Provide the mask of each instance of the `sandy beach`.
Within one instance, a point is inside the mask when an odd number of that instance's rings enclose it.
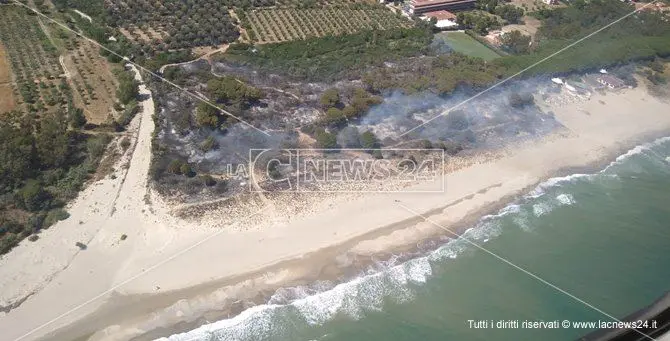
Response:
[[[200,322],[225,316],[234,302],[264,295],[281,286],[305,282],[325,276],[337,277],[359,260],[414,247],[421,241],[448,234],[411,212],[418,212],[454,231],[461,231],[485,214],[493,212],[548,178],[598,167],[638,144],[670,133],[670,105],[648,94],[643,86],[605,95],[595,94],[588,100],[581,100],[561,106],[543,105],[565,128],[539,141],[517,143],[499,151],[496,158],[483,158],[446,175],[446,191],[442,193],[383,193],[327,199],[304,211],[314,212],[294,215],[283,200],[270,198],[254,201],[231,217],[212,213],[196,222],[178,219],[171,215],[169,206],[150,190],[147,180],[151,151],[154,107],[150,91],[141,85],[143,110],[133,122],[135,146],[122,160],[128,167],[117,166],[118,179],[105,179],[90,185],[70,207],[71,217],[43,232],[34,244],[27,241],[0,259],[0,305],[6,312],[0,318],[1,340],[67,340],[88,337],[95,340],[151,339],[187,329]],[[435,184],[423,183],[413,189],[435,188]],[[79,241],[88,245],[87,250],[79,250],[74,244]],[[296,198],[308,205],[308,198]]]

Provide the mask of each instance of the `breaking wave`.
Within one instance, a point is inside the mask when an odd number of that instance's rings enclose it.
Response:
[[[525,231],[533,231],[533,220],[544,217],[557,209],[574,205],[579,201],[575,189],[585,182],[597,182],[603,185],[608,185],[630,172],[639,172],[640,162],[626,162],[632,158],[640,158],[654,166],[661,163],[670,169],[670,157],[667,150],[658,151],[655,147],[670,144],[670,136],[634,148],[617,158],[600,172],[589,174],[575,174],[550,179],[540,184],[528,194],[494,214],[485,216],[473,227],[465,231],[460,238],[450,240],[428,254],[403,262],[399,262],[400,257],[394,257],[367,271],[362,275],[347,282],[338,284],[322,280],[311,285],[278,289],[266,304],[253,307],[232,318],[211,323],[185,333],[172,335],[160,340],[184,341],[209,340],[213,341],[297,339],[301,329],[322,325],[336,318],[361,319],[367,312],[382,310],[386,302],[403,303],[413,299],[420,287],[433,276],[433,264],[452,260],[473,249],[472,242],[481,245],[503,234],[503,226],[515,226]]]

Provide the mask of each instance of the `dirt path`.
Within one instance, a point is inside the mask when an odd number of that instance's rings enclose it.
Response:
[[[73,11],[83,18],[87,20],[91,23],[93,22],[92,18],[88,15],[80,11],[75,9]]]
[[[265,87],[261,86],[260,89],[270,90],[282,93],[292,97],[300,101],[300,97],[290,92],[274,87]],[[214,71],[212,66],[211,74],[217,77],[222,78],[220,77],[225,77],[225,75],[219,74]],[[242,81],[236,78],[235,80],[241,84],[247,84]],[[211,61],[209,65],[212,65]]]
[[[43,22],[41,17],[37,17],[38,22],[42,30],[49,40],[52,45],[56,48],[58,48],[58,47],[45,24]]]
[[[228,49],[229,45],[224,45],[224,46],[216,50],[210,52],[193,60],[185,62],[163,65],[159,70],[160,74],[164,73],[165,69],[169,67],[176,66],[185,65],[202,60],[207,60],[211,63],[210,57],[215,54],[220,52],[223,53]]]
[[[64,57],[65,56],[61,55],[59,57],[59,62],[64,72],[65,77],[69,79],[70,77],[71,79],[71,74],[67,68],[64,61]]]

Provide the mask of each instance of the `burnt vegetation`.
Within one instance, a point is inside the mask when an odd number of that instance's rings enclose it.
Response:
[[[116,35],[118,42],[103,42],[155,71],[161,65],[193,59],[189,48],[232,42],[226,53],[212,56],[210,63],[203,60],[165,69],[164,76],[216,106],[200,102],[163,83],[153,83],[159,109],[151,175],[163,193],[178,196],[185,200],[233,195],[247,184],[249,174],[232,173],[229,167],[249,162],[249,148],[360,148],[371,151],[369,157],[388,157],[373,150],[380,147],[440,148],[453,155],[482,147],[497,147],[512,139],[539,136],[561,126],[549,115],[542,114],[534,103],[534,93],[553,90],[538,85],[548,81],[547,74],[566,74],[668,55],[669,24],[663,14],[647,12],[630,17],[583,44],[572,47],[559,59],[539,66],[521,75],[527,79],[493,91],[452,111],[451,107],[494,83],[516,73],[632,10],[630,5],[616,1],[575,1],[564,8],[538,10],[530,13],[516,7],[490,0],[477,3],[486,15],[462,14],[458,20],[475,37],[503,24],[521,22],[523,15],[533,15],[543,22],[535,38],[512,33],[503,40],[503,56],[489,62],[435,45],[432,25],[414,17],[414,21],[378,13],[379,7],[333,2],[344,6],[327,6],[318,1],[258,2],[233,1],[219,2],[205,0],[149,2],[58,0],[92,15],[100,21],[87,31],[102,36]],[[367,26],[357,15],[368,10],[385,24],[382,30]],[[347,22],[337,23],[323,16],[328,12],[333,18],[349,12]],[[428,120],[432,122],[399,139],[399,134]],[[235,117],[270,133],[270,137],[238,121]],[[239,41],[238,24],[246,31]],[[241,22],[236,24],[230,11],[235,13]],[[315,26],[315,18],[325,18]]]

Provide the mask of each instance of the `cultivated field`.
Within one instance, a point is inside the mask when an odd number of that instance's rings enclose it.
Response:
[[[349,34],[365,30],[383,30],[401,27],[408,27],[412,24],[406,19],[397,16],[384,7],[361,4],[345,5],[337,5],[325,6],[318,8],[269,8],[255,9],[247,12],[239,11],[238,15],[250,40],[259,43],[271,43],[289,41],[329,35],[338,35]]]
[[[73,36],[64,40],[67,52],[62,58],[63,64],[70,84],[74,91],[74,101],[77,107],[83,108],[89,123],[100,124],[106,122],[110,115],[114,116],[116,112],[113,109],[116,99],[117,82],[106,60],[99,55],[99,48],[91,43],[82,39]]]
[[[16,82],[13,87],[19,95],[18,101],[27,111],[36,113],[49,112],[66,107],[69,100],[69,88],[64,78],[63,71],[59,63],[57,50],[51,43],[40,27],[37,17],[28,15],[25,10],[12,6],[3,6],[0,16],[0,42],[4,45]]]
[[[8,59],[7,60],[6,52],[3,45],[0,43],[0,114],[10,111],[14,109],[15,103],[13,93],[13,89],[11,81],[11,72]]]
[[[235,1],[206,0],[190,1],[161,1],[139,0],[132,1],[118,0],[106,0],[105,5],[107,12],[106,19],[111,26],[120,28],[121,33],[133,41],[160,50],[188,49],[200,46],[219,46],[237,40],[239,33],[228,11],[228,6],[240,5]],[[261,1],[256,1],[255,6],[263,5]]]

